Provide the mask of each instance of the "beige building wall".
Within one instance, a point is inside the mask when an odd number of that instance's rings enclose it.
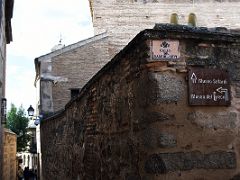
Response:
[[[17,162],[16,158],[17,140],[16,134],[11,131],[8,129],[4,129],[4,149],[3,166],[3,180],[15,180],[16,178],[16,162]]]
[[[96,36],[62,48],[53,52],[35,59],[35,64],[39,72],[38,76],[40,80],[40,114],[47,116],[54,112],[64,109],[65,105],[71,100],[71,90],[76,89],[80,89],[93,77],[96,72],[100,69],[108,62],[109,58],[109,47],[107,34],[103,33],[103,34]]]
[[[238,0],[230,1],[232,0],[89,0],[93,18],[94,33],[98,34],[106,31],[110,38],[110,43],[114,48],[117,53],[121,49],[139,32],[145,29],[150,29],[154,27],[155,23],[170,23],[170,15],[173,13],[177,13],[179,18],[179,24],[188,25],[188,17],[190,13],[195,13],[197,20],[197,26],[216,27],[218,26],[230,28],[240,28],[240,24],[239,20],[240,14],[240,1]]]
[[[91,78],[91,77],[107,63],[108,57],[108,47],[107,38],[105,38],[86,45],[82,47],[73,50],[62,54],[52,59],[52,72],[54,76],[59,76],[65,79],[65,82],[61,82],[54,84],[53,82],[52,90],[54,111],[57,111],[63,108],[66,104],[71,98],[71,89],[81,89]]]

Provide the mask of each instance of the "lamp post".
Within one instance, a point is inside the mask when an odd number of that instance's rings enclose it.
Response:
[[[27,110],[28,112],[28,116],[33,117],[35,117],[34,125],[35,123],[36,127],[39,123],[40,125],[40,116],[34,116],[34,109],[31,104],[30,106]]]
[[[40,170],[41,172],[40,165],[41,158],[40,156],[41,152],[40,147],[40,128],[41,127],[36,127],[36,135],[37,151],[37,179],[40,179],[40,172],[41,174]],[[28,112],[28,116],[36,118],[35,119],[34,124],[37,126],[39,125],[40,126],[40,121],[42,116],[41,115],[39,116],[35,116],[34,113],[34,109],[31,104],[30,106],[27,110]]]
[[[33,116],[34,114],[34,109],[31,104],[30,106],[27,110],[28,112],[28,116]]]
[[[6,120],[7,110],[7,102],[6,98],[2,98],[1,107],[1,117],[2,115],[1,119],[2,123],[1,121],[2,124],[6,124]]]

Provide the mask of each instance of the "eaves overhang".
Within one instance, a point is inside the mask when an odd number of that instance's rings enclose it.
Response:
[[[68,52],[84,46],[88,44],[93,43],[100,40],[107,38],[108,36],[106,32],[100,34],[78,42],[64,47],[55,51],[49,53],[41,56],[34,59],[35,67],[35,73],[36,73],[35,77],[34,86],[36,86],[36,82],[40,79],[40,71],[41,63],[42,61],[46,61],[51,59],[57,56]]]
[[[9,44],[12,40],[12,29],[11,20],[13,16],[13,12],[14,0],[6,0],[5,3],[6,3],[5,6],[5,27],[6,39],[6,43]]]

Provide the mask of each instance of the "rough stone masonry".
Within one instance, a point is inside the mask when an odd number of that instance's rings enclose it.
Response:
[[[141,32],[119,53],[92,78],[83,88],[77,98],[68,103],[63,111],[41,122],[42,167],[44,179],[67,179],[136,180],[176,179],[201,180],[220,180],[235,179],[239,177],[240,167],[239,113],[240,109],[240,35],[234,31],[223,28],[194,28],[187,26],[176,26],[165,24],[157,24],[154,29],[145,30]]]

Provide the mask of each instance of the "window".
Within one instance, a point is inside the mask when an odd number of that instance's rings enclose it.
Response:
[[[170,19],[170,23],[173,24],[177,25],[178,24],[178,20],[179,18],[177,14],[178,13],[172,13]]]
[[[190,13],[188,17],[188,25],[194,27],[196,27],[197,22],[196,15],[194,13]]]
[[[74,89],[70,89],[71,93],[71,99],[72,99],[78,96],[79,92],[80,92],[80,88],[72,88]]]

